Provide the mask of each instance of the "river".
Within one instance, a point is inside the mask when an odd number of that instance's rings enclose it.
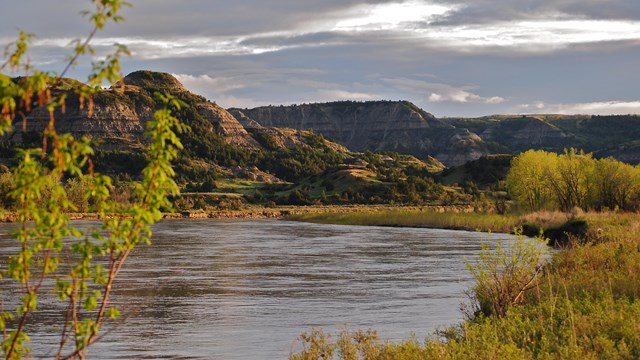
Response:
[[[382,339],[399,340],[415,336],[420,342],[436,330],[461,322],[460,304],[467,300],[465,293],[473,284],[464,260],[475,261],[480,251],[481,243],[511,236],[448,230],[327,225],[271,220],[178,220],[160,222],[154,226],[153,245],[139,247],[129,259],[115,286],[112,300],[122,308],[123,316],[89,352],[90,359],[285,359],[292,350],[301,350],[296,336],[315,327],[333,332],[347,325],[350,329],[375,328]],[[59,331],[52,328],[56,311],[37,314],[38,324],[30,327],[35,357],[43,356],[55,346]],[[6,265],[6,252],[11,249],[7,225],[0,225],[2,268]]]

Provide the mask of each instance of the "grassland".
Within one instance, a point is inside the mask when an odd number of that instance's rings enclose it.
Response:
[[[293,220],[320,223],[328,223],[350,225],[395,226],[441,228],[477,231],[510,232],[517,226],[521,225],[521,218],[513,215],[502,215],[459,211],[455,212],[444,212],[434,211],[435,208],[416,208],[389,207],[372,209],[362,208],[358,211],[346,212],[322,212],[293,215],[287,218]],[[449,210],[456,209],[450,206]]]

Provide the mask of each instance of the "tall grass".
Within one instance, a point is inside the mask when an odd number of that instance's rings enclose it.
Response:
[[[481,213],[447,212],[437,212],[428,210],[393,208],[381,210],[369,210],[365,209],[361,211],[342,213],[331,212],[302,214],[290,216],[290,220],[324,223],[351,225],[393,226],[422,227],[485,231],[502,232],[510,232],[522,223],[518,216]]]

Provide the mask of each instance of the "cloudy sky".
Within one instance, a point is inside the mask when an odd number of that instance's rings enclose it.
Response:
[[[190,89],[226,107],[240,107],[340,100],[409,100],[437,116],[476,116],[500,113],[569,113],[614,114],[640,113],[640,0],[407,0],[388,1],[364,0],[245,0],[223,1],[199,0],[129,0],[133,6],[123,11],[126,21],[101,33],[94,42],[100,54],[115,43],[126,44],[133,54],[124,61],[125,73],[140,69],[148,69],[172,73]],[[81,0],[3,0],[3,10],[0,14],[0,45],[10,43],[20,29],[37,34],[30,57],[32,63],[46,69],[60,71],[68,53],[70,41],[89,32],[89,24],[77,12],[90,8],[90,2]],[[82,79],[88,74],[89,58],[73,70],[71,76]]]

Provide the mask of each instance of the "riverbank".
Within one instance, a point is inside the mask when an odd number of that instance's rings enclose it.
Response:
[[[507,233],[512,232],[514,228],[522,225],[524,220],[520,216],[510,215],[504,215],[458,211],[448,211],[438,212],[428,208],[409,208],[398,207],[394,208],[372,209],[360,209],[360,211],[346,212],[338,212],[330,211],[293,214],[286,218],[290,220],[329,224],[380,226],[405,227],[419,227],[474,231]]]
[[[163,218],[168,219],[249,219],[282,218],[304,221],[302,216],[308,216],[331,214],[337,215],[344,214],[369,213],[386,213],[392,211],[409,211],[443,213],[473,213],[473,207],[464,205],[440,206],[412,206],[404,207],[389,205],[331,205],[285,206],[267,207],[251,205],[235,210],[194,210],[178,212],[168,212],[163,214]],[[96,220],[100,218],[97,213],[67,213],[72,220]],[[17,215],[9,211],[0,212],[0,222],[17,222]]]
[[[519,217],[518,221],[537,224],[542,227],[577,219],[587,224],[586,231],[581,237],[571,237],[569,242],[557,252],[537,278],[533,286],[511,303],[505,316],[480,312],[479,307],[467,311],[468,319],[461,324],[454,326],[423,342],[412,339],[396,343],[388,343],[379,339],[374,330],[344,331],[334,334],[325,334],[319,328],[306,335],[306,350],[290,356],[291,359],[320,359],[312,353],[332,353],[322,359],[351,359],[348,354],[359,352],[373,359],[533,359],[542,358],[565,359],[640,359],[640,328],[637,321],[640,317],[640,216],[636,213],[579,213],[572,214],[552,213],[535,213]],[[500,287],[509,285],[510,276],[483,279],[477,280]],[[501,257],[487,256],[489,266],[498,264]]]
[[[491,213],[455,211],[436,212],[426,208],[410,208],[397,207],[381,209],[364,209],[354,212],[339,212],[331,211],[303,213],[286,217],[290,220],[329,224],[404,227],[417,227],[487,232],[512,233],[517,229],[522,229],[524,235],[534,237],[543,234],[550,246],[561,247],[569,243],[572,239],[586,236],[588,229],[587,221],[583,217],[584,213],[580,212],[568,213],[545,211],[524,215],[508,214],[504,215]]]

